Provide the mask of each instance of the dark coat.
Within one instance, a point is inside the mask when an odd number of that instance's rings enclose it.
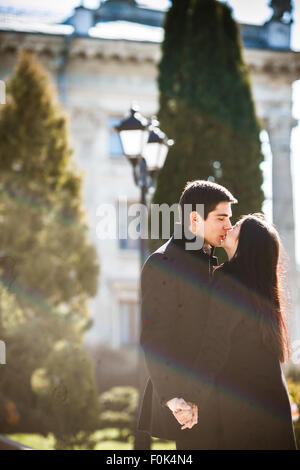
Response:
[[[280,361],[268,343],[266,347],[262,339],[261,329],[261,301],[258,295],[248,290],[230,263],[226,264],[217,270],[214,278],[210,311],[204,337],[195,364],[199,387],[195,386],[194,390],[198,390],[199,396],[198,400],[199,406],[198,415],[199,423],[203,422],[201,416],[206,416],[210,405],[211,396],[215,396],[221,424],[221,436],[218,445],[220,449],[252,449],[277,450],[284,449],[295,450],[296,446],[288,392]]]
[[[171,239],[147,260],[142,273],[142,323],[141,342],[150,376],[144,391],[138,429],[147,431],[153,436],[177,440],[191,436],[194,442],[199,442],[199,449],[296,449],[288,392],[279,359],[262,343],[255,300],[233,274],[218,268],[211,292],[208,274],[208,256],[201,251],[193,254],[184,250],[182,241]],[[191,429],[182,430],[170,411],[163,403],[173,397],[181,397],[198,405],[198,424]]]
[[[149,432],[152,436],[175,440],[184,433],[165,402],[174,397],[182,397],[187,401],[194,401],[195,395],[191,387],[187,388],[188,378],[192,372],[192,365],[197,356],[209,309],[209,298],[210,271],[217,262],[216,258],[207,254],[202,250],[193,251],[185,249],[186,239],[178,240],[173,237],[149,257],[143,267],[141,278],[141,292],[142,296],[141,315],[141,334],[140,341],[144,354],[149,376],[141,402],[141,406],[138,421],[138,429]]]

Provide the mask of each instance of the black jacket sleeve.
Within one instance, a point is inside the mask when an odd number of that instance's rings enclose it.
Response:
[[[154,254],[148,259],[143,268],[141,278],[141,330],[140,343],[145,356],[145,360],[154,389],[162,406],[169,400],[176,397],[182,397],[188,400],[188,396],[183,396],[184,390],[182,380],[182,376],[174,363],[176,340],[173,335],[174,315],[173,299],[176,294],[176,283],[169,274],[167,266],[163,261],[163,254]]]

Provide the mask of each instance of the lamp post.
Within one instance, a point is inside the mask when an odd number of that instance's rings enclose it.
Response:
[[[115,128],[119,133],[124,153],[131,165],[133,170],[133,176],[135,184],[140,187],[140,203],[146,206],[146,196],[150,188],[154,186],[158,173],[163,166],[170,146],[174,144],[173,140],[168,139],[164,133],[158,128],[159,122],[153,117],[150,122],[143,116],[139,113],[138,108],[132,106],[128,117],[121,121]],[[147,248],[146,240],[140,237],[140,258],[141,268],[146,258]]]
[[[123,148],[124,153],[132,166],[134,182],[140,189],[140,202],[144,207],[147,204],[146,197],[150,188],[154,187],[159,172],[163,166],[170,146],[174,144],[173,140],[168,139],[164,133],[159,128],[159,123],[154,116],[150,122],[143,116],[139,112],[137,107],[132,106],[129,115],[124,119],[115,128],[119,134]],[[150,449],[150,436],[146,433],[138,431],[135,426],[135,435],[134,450]],[[140,264],[141,270],[147,256],[147,240],[141,236],[140,239]],[[138,370],[139,382],[139,395],[140,399],[143,389],[145,372],[139,356]],[[136,414],[136,419],[141,404],[140,400]]]

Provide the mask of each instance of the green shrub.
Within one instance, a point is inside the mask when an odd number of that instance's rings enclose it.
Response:
[[[101,394],[100,397],[100,429],[109,428],[116,428],[118,431],[118,435],[116,435],[115,440],[128,441],[129,436],[133,435],[134,417],[138,399],[138,391],[134,387],[126,386],[116,386]]]
[[[292,379],[287,379],[287,383],[290,397],[293,402],[295,402],[298,408],[298,409],[300,413],[300,383],[296,383],[291,380]],[[297,445],[297,447],[300,451],[300,416],[297,421],[294,421],[294,426]]]
[[[80,347],[64,341],[58,343],[45,362],[43,369],[38,369],[32,379],[32,385],[36,396],[37,408],[43,413],[44,425],[48,432],[53,432],[57,440],[57,446],[64,449],[82,445],[89,446],[95,444],[89,442],[89,435],[98,428],[98,416],[100,410],[97,389],[96,391],[94,365],[88,354]]]

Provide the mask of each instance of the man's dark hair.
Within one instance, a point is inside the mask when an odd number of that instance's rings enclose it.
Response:
[[[187,182],[181,195],[179,202],[182,214],[184,214],[184,220],[182,222],[189,220],[189,214],[186,212],[196,211],[196,204],[204,204],[204,217],[205,221],[210,212],[213,211],[220,202],[224,202],[237,203],[238,201],[226,188],[214,182],[203,180],[196,180],[191,182]],[[184,210],[185,207],[191,207],[191,211]]]

